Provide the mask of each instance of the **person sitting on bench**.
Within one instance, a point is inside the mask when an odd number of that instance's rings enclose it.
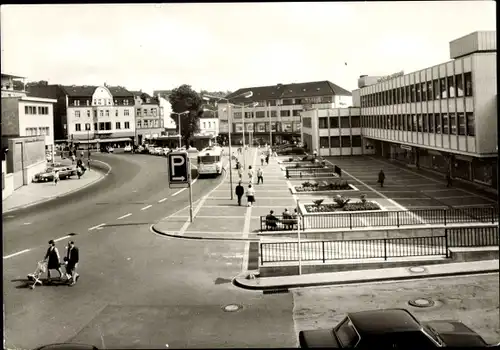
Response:
[[[293,229],[294,222],[292,218],[292,216],[288,210],[286,208],[282,214],[282,220],[283,224],[286,229]]]
[[[277,228],[278,218],[274,216],[274,212],[272,209],[269,214],[266,217],[266,230],[273,230]]]

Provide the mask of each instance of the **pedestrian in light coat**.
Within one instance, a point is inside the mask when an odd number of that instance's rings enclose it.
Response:
[[[249,178],[249,182],[251,183],[254,175],[254,169],[253,171],[252,166],[249,166],[248,174]]]
[[[252,184],[249,184],[247,191],[247,195],[248,207],[252,207],[252,206],[255,201],[255,190],[252,186]]]
[[[235,189],[235,193],[237,197],[238,205],[239,206],[241,206],[241,201],[244,194],[244,188],[241,181],[239,181],[239,182]]]
[[[378,183],[380,183],[380,187],[384,187],[383,186],[385,179],[385,175],[383,171],[384,170],[380,170],[379,174],[378,175]]]
[[[242,168],[241,163],[238,169],[238,173],[240,181],[242,180],[243,174],[243,166]]]
[[[259,168],[257,172],[257,176],[258,180],[257,184],[258,184],[262,183],[263,185],[263,172],[262,168]]]

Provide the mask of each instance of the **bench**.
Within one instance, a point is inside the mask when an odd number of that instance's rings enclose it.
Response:
[[[265,216],[261,216],[260,221],[261,231],[265,231],[286,230],[290,230],[297,229],[298,219],[296,218],[287,218],[283,219],[282,216],[275,216],[277,220],[270,220]]]

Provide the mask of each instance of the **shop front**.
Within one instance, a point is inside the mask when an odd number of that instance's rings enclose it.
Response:
[[[416,151],[413,147],[406,145],[397,144],[391,143],[387,143],[380,147],[380,152],[387,158],[394,160],[399,161],[407,165],[417,165],[417,160]],[[384,150],[388,148],[388,152]]]

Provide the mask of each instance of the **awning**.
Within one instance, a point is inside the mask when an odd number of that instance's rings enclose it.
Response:
[[[91,143],[95,143],[99,142],[99,140],[93,139],[89,140],[73,140],[73,143],[86,144]]]
[[[114,138],[104,139],[100,139],[97,141],[101,143],[112,142],[124,142],[128,141],[128,142],[132,141],[133,137],[126,138],[126,137],[124,138]]]

